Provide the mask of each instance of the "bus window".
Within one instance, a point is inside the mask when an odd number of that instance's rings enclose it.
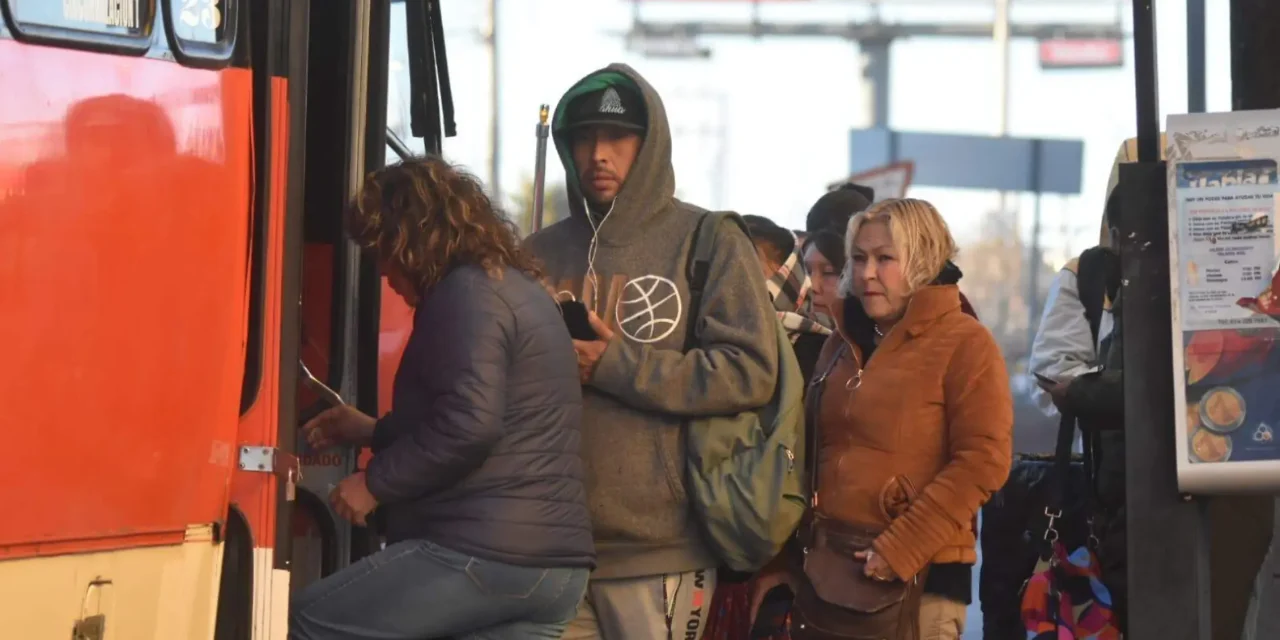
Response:
[[[229,60],[235,46],[239,4],[238,0],[164,0],[165,11],[164,15],[165,27],[171,50],[179,61],[195,66],[209,66]]]
[[[227,27],[228,23],[225,19],[223,4],[225,0],[170,0],[171,9],[176,15],[174,21],[174,36],[184,43],[188,42],[214,45],[224,42],[229,34]]]
[[[390,40],[388,45],[386,127],[400,138],[414,155],[441,152],[443,139],[456,135],[451,83],[447,62],[443,24],[438,3],[419,3],[393,2],[390,8]]]
[[[411,136],[410,75],[409,54],[407,32],[406,7],[404,2],[393,2],[390,7],[390,37],[388,45],[387,88],[387,105],[386,126],[389,134],[393,134],[410,154],[416,156],[424,154],[426,150],[422,138]],[[386,159],[387,165],[400,160],[399,156],[388,145]]]
[[[6,20],[17,38],[49,43],[66,43],[86,45],[90,48],[113,49],[136,53],[145,52],[149,46],[154,15],[151,2],[144,0],[2,0],[0,4]]]

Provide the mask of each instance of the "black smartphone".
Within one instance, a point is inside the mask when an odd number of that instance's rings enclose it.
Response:
[[[1058,384],[1057,381],[1037,373],[1033,373],[1033,375],[1041,384],[1049,386],[1055,386]]]
[[[597,340],[599,336],[590,325],[587,309],[583,303],[575,300],[568,300],[559,302],[560,309],[566,325],[572,338],[576,340],[589,341]]]

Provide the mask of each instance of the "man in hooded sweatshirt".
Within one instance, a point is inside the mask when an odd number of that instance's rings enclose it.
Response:
[[[663,104],[648,82],[627,65],[614,64],[586,76],[570,88],[557,105],[552,122],[553,139],[566,171],[571,216],[528,238],[527,244],[544,265],[547,282],[561,300],[580,300],[588,309],[597,340],[575,342],[584,389],[582,447],[598,562],[578,617],[564,635],[564,639],[663,640],[675,636],[696,640],[705,626],[719,562],[704,541],[686,493],[684,425],[691,417],[734,414],[766,405],[775,390],[778,362],[774,310],[757,269],[754,246],[737,225],[726,222],[714,234],[714,254],[699,308],[689,309],[688,260],[702,209],[676,200],[671,135]],[[684,350],[690,315],[700,324],[698,344]]]

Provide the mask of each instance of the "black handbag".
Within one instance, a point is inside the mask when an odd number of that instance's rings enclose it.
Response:
[[[1067,548],[1074,549],[1092,542],[1093,519],[1097,509],[1093,491],[1095,441],[1088,433],[1084,437],[1083,457],[1072,455],[1076,421],[1074,416],[1062,415],[1053,456],[1018,454],[1006,483],[981,510],[980,544],[984,555],[979,584],[984,640],[1024,640],[1027,632],[1021,618],[1021,594],[1023,585],[1033,573],[1037,560],[1049,553],[1053,540],[1061,540]]]

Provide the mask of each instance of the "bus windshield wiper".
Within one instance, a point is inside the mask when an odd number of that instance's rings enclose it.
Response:
[[[440,154],[443,138],[457,135],[442,24],[440,13],[439,0],[407,0],[405,4],[406,14],[406,33],[409,57],[410,128],[413,136],[422,138],[426,152]]]

